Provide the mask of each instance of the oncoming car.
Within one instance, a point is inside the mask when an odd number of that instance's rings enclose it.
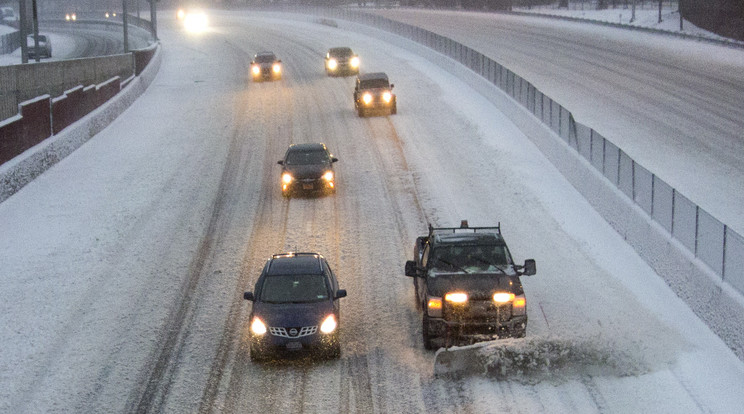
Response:
[[[338,282],[326,259],[318,253],[290,253],[274,254],[266,263],[255,285],[254,292],[244,292],[244,299],[254,302],[249,318],[250,344],[250,356],[255,361],[260,361],[272,354],[286,354],[300,351],[317,352],[329,358],[340,358],[341,348],[339,340],[340,306],[339,300],[347,295],[346,290],[339,289]]]
[[[281,60],[278,59],[273,52],[261,52],[256,54],[251,62],[250,67],[251,74],[254,81],[271,80],[279,80],[282,76],[282,67]]]
[[[358,56],[348,47],[333,47],[327,53],[325,59],[325,70],[328,75],[354,75],[359,73],[360,61]]]
[[[276,163],[282,165],[281,180],[282,193],[286,198],[297,192],[310,193],[335,193],[336,186],[335,175],[332,164],[339,160],[331,154],[323,143],[308,143],[306,144],[291,144],[287,150],[284,158]]]
[[[384,73],[378,72],[372,73],[361,74],[357,76],[355,88],[353,95],[355,107],[358,113],[359,117],[364,117],[373,112],[386,112],[389,114],[397,114],[397,98],[392,92],[394,85],[389,83],[388,76]]]

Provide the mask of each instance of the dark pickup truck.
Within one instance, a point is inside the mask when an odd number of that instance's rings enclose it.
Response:
[[[523,265],[515,265],[499,227],[469,227],[466,220],[462,222],[460,227],[446,228],[434,228],[430,225],[428,235],[417,238],[414,250],[414,260],[405,263],[405,275],[413,278],[416,295],[417,307],[423,311],[422,328],[424,348],[435,349],[435,343],[441,346],[459,345],[505,337],[525,337],[527,323],[526,300],[520,279],[524,275],[536,274],[536,261],[528,258]]]

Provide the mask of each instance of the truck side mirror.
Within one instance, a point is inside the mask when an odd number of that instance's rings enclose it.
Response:
[[[284,161],[283,160],[279,160],[277,163],[277,164],[282,165],[284,164]]]
[[[418,273],[416,262],[410,260],[405,262],[405,275],[411,277],[416,277]]]
[[[254,292],[244,292],[244,298],[245,300],[254,301],[255,299],[253,293]]]
[[[347,296],[347,291],[344,289],[340,289],[336,292],[335,299],[338,299],[343,298]]]
[[[526,259],[525,262],[524,267],[522,273],[524,275],[530,276],[536,274],[536,263],[534,259]]]

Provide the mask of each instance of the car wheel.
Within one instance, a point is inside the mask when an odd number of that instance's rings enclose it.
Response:
[[[358,116],[362,118],[365,117],[365,113],[364,109],[360,107],[358,110]]]
[[[432,343],[432,338],[429,332],[429,325],[430,323],[426,314],[424,314],[422,322],[422,333],[424,348],[427,350],[434,350]]]
[[[391,106],[390,113],[392,115],[397,114],[397,103],[395,103]]]

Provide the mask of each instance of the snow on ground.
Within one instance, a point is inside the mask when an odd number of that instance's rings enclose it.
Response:
[[[352,174],[415,177],[416,188],[436,224],[447,225],[468,217],[474,226],[504,216],[505,235],[518,259],[536,255],[539,275],[523,281],[529,297],[531,323],[527,340],[506,342],[488,355],[489,359],[502,352],[533,353],[532,359],[567,364],[567,370],[545,378],[545,363],[514,384],[478,377],[458,382],[459,392],[473,397],[472,405],[486,411],[527,400],[535,410],[550,411],[553,406],[573,407],[576,412],[649,408],[670,412],[737,412],[744,404],[744,364],[707,328],[570,185],[523,134],[486,99],[454,75],[399,47],[403,41],[376,31],[348,25],[343,38],[363,46],[365,64],[391,70],[400,102],[398,116],[357,121],[348,104],[348,81],[323,77],[318,53],[317,73],[305,68],[296,84],[297,90],[344,88],[338,100],[311,104],[337,106],[350,114],[348,123],[363,132],[394,129],[411,171],[360,170],[375,164],[339,165],[339,174],[364,182]],[[275,84],[237,90],[241,75],[230,71],[242,58],[223,59],[231,50],[224,38],[234,27],[199,40],[183,41],[166,34],[164,69],[149,91],[105,131],[0,206],[0,339],[0,412],[12,407],[81,411],[91,407],[108,408],[105,397],[121,403],[123,385],[131,385],[157,334],[157,329],[179,287],[211,203],[232,132],[246,114],[236,112],[232,103],[244,94],[252,98]],[[252,22],[254,30],[296,34],[329,29],[306,23],[288,24],[280,21]],[[409,290],[392,293],[402,315],[412,307]],[[329,134],[335,127],[299,120],[297,126]],[[266,125],[266,130],[248,130],[250,139],[283,134]],[[432,358],[415,343],[410,362]],[[360,136],[344,134],[349,146],[365,148],[373,142],[354,142]],[[359,201],[346,199],[355,192],[339,190],[338,199],[351,205]],[[364,33],[386,38],[394,47],[365,38]],[[369,237],[388,245],[385,229]],[[369,273],[394,287],[390,274]],[[380,268],[374,258],[361,258],[370,269]],[[187,355],[183,359],[210,359],[210,353]],[[494,398],[504,387],[513,401]],[[398,204],[410,194],[387,194]],[[392,252],[410,252],[410,245],[391,247]],[[391,339],[401,334],[395,325],[386,332]],[[259,193],[246,181],[242,194]],[[163,254],[182,267],[167,267]],[[370,363],[388,356],[373,355],[362,361]],[[370,379],[370,392],[384,387]],[[349,371],[343,382],[360,381]],[[362,198],[366,202],[386,203],[391,200]],[[342,227],[353,228],[358,222],[341,222]],[[55,395],[53,390],[67,390],[67,396]],[[358,160],[369,161],[365,149]],[[449,395],[429,390],[441,399]],[[376,407],[356,407],[370,413]],[[294,110],[303,117],[299,101]],[[85,400],[86,392],[99,400]],[[200,388],[190,394],[198,399]]]
[[[688,21],[684,20],[680,29],[679,13],[677,7],[670,7],[668,3],[664,4],[661,11],[661,23],[659,19],[659,13],[658,4],[651,4],[637,5],[634,13],[631,6],[604,9],[600,10],[591,9],[589,5],[570,3],[569,8],[559,8],[555,5],[537,6],[531,8],[521,7],[515,7],[512,11],[519,12],[560,16],[597,21],[669,31],[717,39],[726,39],[711,32],[697,27]],[[635,20],[631,20],[635,14]]]

